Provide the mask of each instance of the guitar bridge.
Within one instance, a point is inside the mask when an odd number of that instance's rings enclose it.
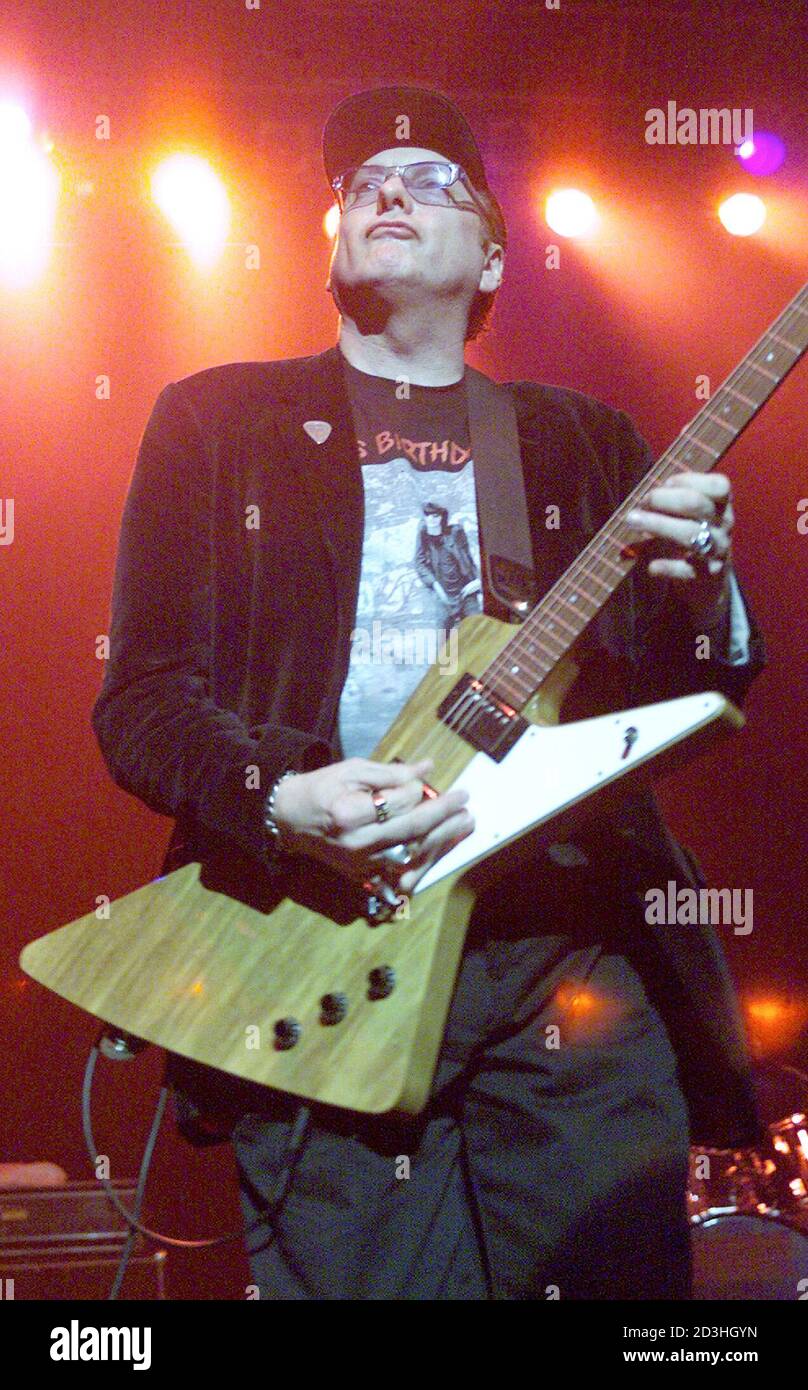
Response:
[[[465,673],[439,707],[438,715],[444,723],[477,750],[485,753],[496,762],[500,762],[527,728],[527,722],[491,688],[486,688],[478,678]]]

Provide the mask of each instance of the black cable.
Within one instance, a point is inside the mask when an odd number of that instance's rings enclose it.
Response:
[[[141,1163],[135,1195],[134,1208],[134,1216],[139,1222],[145,1193],[146,1181],[154,1148],[167,1101],[167,1087],[161,1090],[152,1126]],[[117,1299],[131,1254],[135,1246],[137,1233],[130,1223],[123,1252],[109,1298],[111,1300]]]
[[[283,1163],[274,1194],[269,1204],[248,1224],[243,1224],[239,1229],[223,1235],[193,1240],[169,1236],[146,1226],[139,1219],[149,1169],[168,1097],[168,1086],[161,1087],[158,1103],[141,1163],[135,1197],[135,1211],[130,1211],[120,1199],[109,1180],[98,1176],[98,1156],[92,1129],[91,1112],[91,1094],[96,1063],[99,1055],[101,1039],[107,1031],[105,1026],[89,1053],[82,1089],[82,1125],[85,1142],[96,1179],[104,1189],[107,1196],[126,1221],[129,1231],[110,1298],[116,1298],[133,1248],[136,1232],[153,1241],[178,1248],[191,1249],[210,1248],[243,1238],[249,1232],[278,1215],[288,1190],[311,1116],[310,1107],[301,1102],[283,1156]]]

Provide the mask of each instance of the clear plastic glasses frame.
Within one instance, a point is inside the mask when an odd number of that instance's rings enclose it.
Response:
[[[434,161],[418,161],[403,165],[363,165],[348,169],[333,179],[332,184],[341,212],[374,202],[382,185],[393,175],[399,175],[414,200],[421,203],[472,208],[487,222],[487,212],[476,196],[467,175],[460,164]],[[452,199],[447,190],[458,181],[465,187],[471,201]],[[361,171],[366,177],[361,188],[353,189],[349,186]],[[436,171],[436,182],[428,182],[427,170]]]

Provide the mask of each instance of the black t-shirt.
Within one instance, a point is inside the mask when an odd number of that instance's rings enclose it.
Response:
[[[449,386],[406,385],[357,370],[343,357],[346,384],[353,412],[365,497],[365,520],[359,596],[349,670],[340,702],[339,733],[344,756],[369,756],[427,670],[437,659],[450,673],[458,663],[457,624],[461,618],[481,609],[479,531],[464,379]]]

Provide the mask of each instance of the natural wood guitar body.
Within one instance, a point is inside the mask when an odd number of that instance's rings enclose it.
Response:
[[[185,1056],[248,1079],[317,1101],[369,1112],[419,1111],[429,1093],[474,898],[467,871],[455,871],[411,898],[397,918],[375,927],[345,908],[348,899],[331,876],[324,882],[313,865],[304,861],[277,901],[251,906],[246,884],[232,885],[206,865],[189,864],[111,903],[108,920],[91,913],[27,946],[20,959],[25,971],[64,997],[115,1026]],[[416,759],[426,747],[436,763],[430,782],[441,791],[447,789],[475,757],[474,749],[439,720],[436,711],[459,675],[433,665],[377,749],[378,759]],[[482,615],[465,619],[459,630],[459,671],[483,671],[513,635],[514,627]],[[523,714],[535,724],[556,724],[561,703],[578,670],[567,657],[552,671]],[[323,998],[343,994],[348,1010],[338,1023],[321,1022]],[[294,1019],[300,1035],[293,1047],[278,1047],[276,1024]],[[373,971],[393,971],[393,989],[384,997],[373,997]],[[723,721],[740,722],[739,714],[721,700]]]

